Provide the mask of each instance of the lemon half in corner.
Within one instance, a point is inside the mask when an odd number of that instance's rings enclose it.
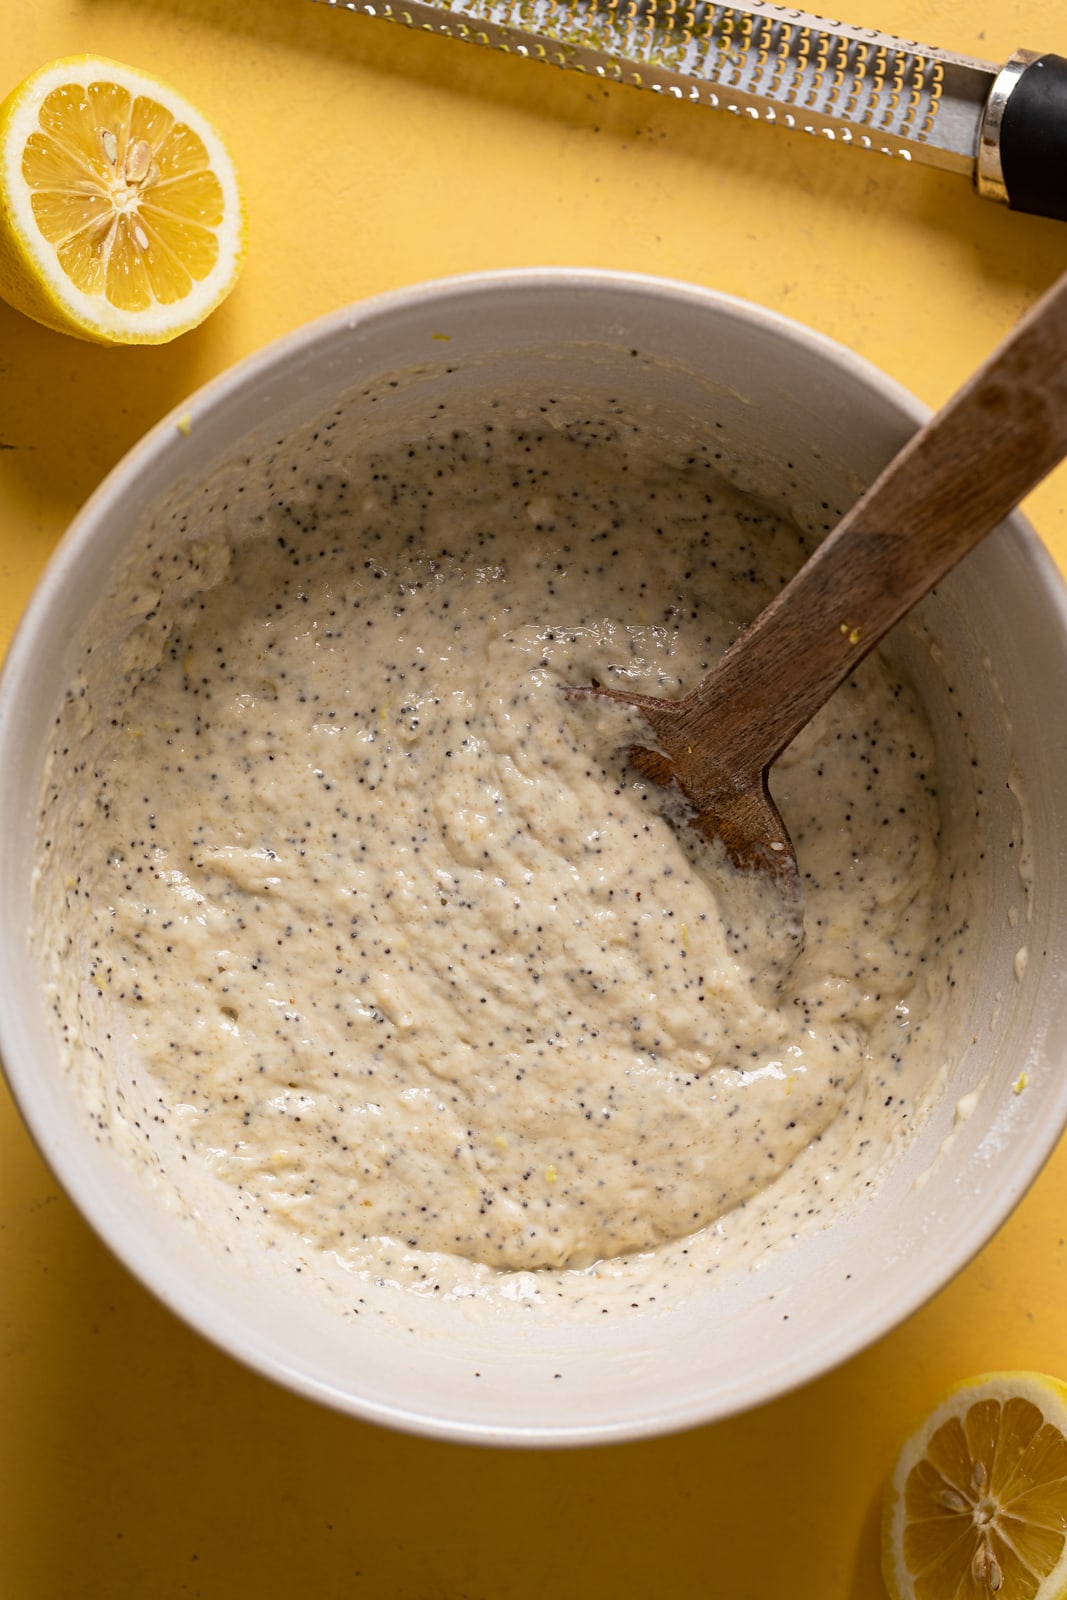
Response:
[[[51,328],[100,343],[162,343],[198,325],[231,290],[240,270],[245,246],[244,207],[233,163],[219,134],[194,107],[157,78],[101,57],[83,56],[52,62],[27,78],[0,106],[0,295],[14,307]]]
[[[1036,1372],[1004,1372],[985,1375],[958,1386],[922,1423],[903,1448],[886,1493],[883,1528],[883,1575],[893,1600],[1063,1600],[1067,1595],[1067,1385]]]

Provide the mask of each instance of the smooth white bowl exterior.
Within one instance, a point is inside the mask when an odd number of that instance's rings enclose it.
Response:
[[[766,477],[802,515],[836,517],[924,417],[921,407],[862,361],[779,317],[699,288],[618,273],[548,270],[460,278],[388,295],[319,321],[239,366],[184,407],[192,426],[167,418],[118,466],[75,521],[44,575],[11,648],[0,686],[0,1048],[13,1093],[44,1156],[76,1205],[123,1262],[178,1315],[251,1367],[343,1412],[428,1434],[487,1443],[554,1445],[633,1438],[712,1420],[763,1401],[827,1370],[889,1329],[949,1280],[1007,1217],[1049,1154],[1067,1117],[1067,845],[1056,801],[1067,792],[1067,743],[1061,731],[1067,676],[1067,608],[1057,572],[1023,519],[1014,517],[946,582],[924,613],[959,687],[942,729],[950,744],[957,705],[978,737],[998,838],[961,1060],[945,1095],[876,1197],[742,1275],[727,1275],[635,1316],[558,1323],[550,1316],[481,1316],[473,1306],[415,1303],[401,1316],[368,1314],[345,1321],[255,1254],[226,1256],[202,1242],[98,1143],[63,1077],[28,942],[37,797],[49,726],[71,668],[74,637],[152,504],[179,480],[194,481],[252,435],[271,438],[329,408],[341,391],[398,372],[409,386],[423,365],[454,369],[432,381],[477,392],[501,373],[544,388],[546,370],[638,404],[651,402],[715,420],[727,454],[766,462]],[[1029,919],[1014,925],[1009,909],[1022,907],[1020,871],[1032,874]]]

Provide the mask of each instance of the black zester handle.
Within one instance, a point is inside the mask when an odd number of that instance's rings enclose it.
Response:
[[[1000,162],[1009,205],[1015,210],[1067,221],[1067,59],[1055,54],[1043,54],[1032,61],[1019,78],[1003,109],[1000,136]]]

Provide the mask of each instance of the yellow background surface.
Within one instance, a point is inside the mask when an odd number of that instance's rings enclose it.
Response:
[[[981,203],[959,179],[295,0],[8,0],[0,24],[0,95],[48,58],[84,51],[108,54],[168,77],[223,127],[245,180],[251,252],[237,292],[204,327],[162,349],[103,351],[45,331],[0,305],[0,645],[4,645],[50,552],[81,501],[149,424],[234,360],[318,313],[393,286],[470,269],[553,263],[638,269],[694,280],[784,311],[868,356],[931,405],[945,398],[1067,261],[1067,228]],[[214,1350],[154,1302],[103,1249],[57,1189],[5,1097],[0,1105],[0,1596],[7,1600],[382,1596],[387,1600],[541,1600],[604,1596],[728,1600],[879,1600],[877,1500],[903,1431],[954,1380],[992,1367],[1031,1366],[1067,1376],[1067,1145],[1060,1150],[1009,1223],[956,1281],[897,1330],[829,1376],[754,1413],[665,1440],[577,1452],[515,1453],[423,1442],[336,1416],[276,1389]],[[1019,44],[1067,53],[1067,14],[1058,0],[851,0],[847,19],[1000,62]],[[1059,471],[1027,506],[1062,567],[1067,565],[1067,473]]]

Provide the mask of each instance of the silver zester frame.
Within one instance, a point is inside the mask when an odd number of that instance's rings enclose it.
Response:
[[[743,6],[706,3],[702,0],[620,0],[615,4],[545,0],[320,0],[337,8],[468,41],[840,142],[976,177],[982,192],[1001,199],[994,138],[983,139],[982,126],[1001,71],[990,64],[872,30],[832,22],[805,11],[757,0]],[[1029,52],[1020,52],[1004,70],[1010,73]]]

